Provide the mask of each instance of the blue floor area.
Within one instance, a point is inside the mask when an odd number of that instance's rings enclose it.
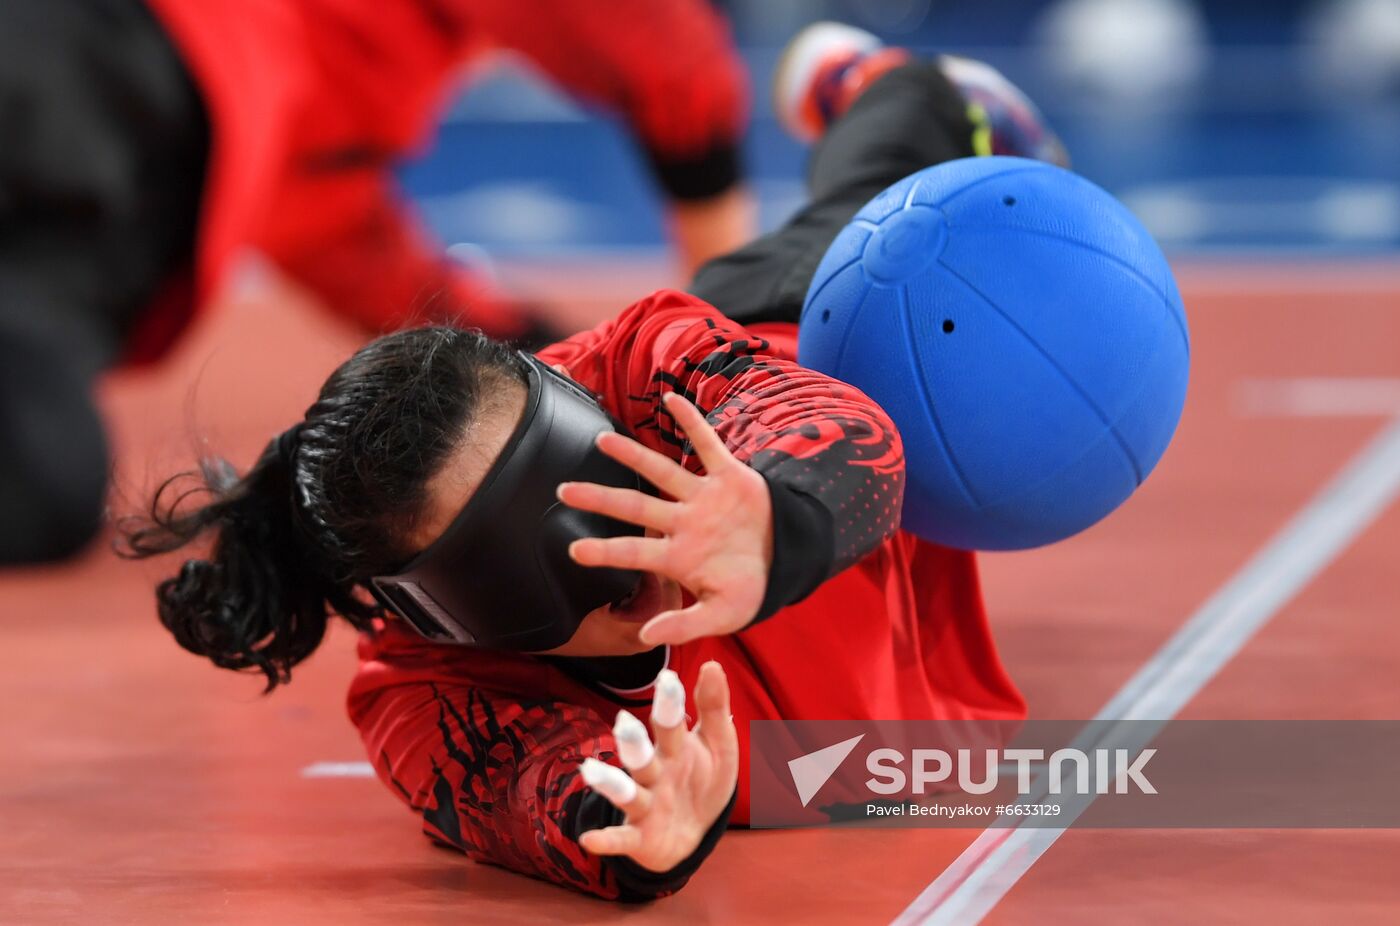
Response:
[[[1144,110],[1091,104],[1041,80],[1014,55],[984,54],[1033,92],[1068,145],[1078,171],[1118,195],[1139,215],[1169,251],[1189,254],[1400,255],[1400,101],[1385,99],[1342,105],[1318,102],[1281,63],[1273,80],[1253,61],[1247,69],[1221,73],[1194,95]],[[659,206],[640,158],[622,128],[607,117],[580,111],[538,81],[507,72],[471,88],[445,121],[433,150],[401,171],[402,180],[435,231],[448,243],[470,242],[503,257],[628,253],[661,248],[665,243]],[[746,148],[752,182],[761,200],[764,227],[776,226],[801,200],[803,149],[781,133],[760,91]],[[749,54],[756,87],[766,87],[773,60],[772,50]]]

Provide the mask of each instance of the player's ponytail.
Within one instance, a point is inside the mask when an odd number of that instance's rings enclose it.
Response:
[[[182,647],[226,669],[261,671],[270,689],[289,680],[291,668],[314,651],[325,635],[329,616],[337,613],[362,630],[380,613],[362,587],[370,576],[392,570],[412,553],[404,539],[425,503],[427,483],[467,433],[471,418],[504,377],[524,378],[518,357],[478,333],[445,328],[423,328],[384,337],[368,345],[333,373],[303,421],[269,443],[252,467],[241,477],[226,460],[203,460],[199,472],[176,476],[162,484],[145,515],[122,521],[118,552],[135,559],[169,553],[207,535],[214,541],[206,557],[187,560],[175,575],[158,583],[156,594],[159,619]]]
[[[182,647],[228,669],[256,669],[266,676],[269,689],[288,678],[291,666],[308,656],[323,638],[327,622],[326,603],[337,592],[306,555],[306,545],[298,536],[293,497],[295,429],[270,445],[242,479],[227,461],[213,458],[202,461],[197,484],[190,488],[190,473],[168,479],[154,497],[146,524],[129,524],[124,552],[141,557],[173,551],[208,531],[215,536],[208,558],[186,560],[176,575],[159,582],[156,592],[158,617]],[[364,619],[359,602],[345,602],[345,614],[353,620]],[[186,503],[196,493],[208,493],[210,502],[190,511]]]

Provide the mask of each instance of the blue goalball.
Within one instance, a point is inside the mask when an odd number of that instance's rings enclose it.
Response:
[[[1182,302],[1166,258],[1141,224],[1111,195],[1072,172],[1041,162],[1003,156],[952,161],[918,172],[890,187],[866,205],[834,241],[815,274],[804,305],[799,332],[799,362],[861,388],[890,414],[903,437],[907,468],[902,527],[933,542],[966,549],[1003,550],[1041,546],[1083,531],[1118,507],[1148,476],[1169,444],[1183,408],[1188,378],[1189,336]]]

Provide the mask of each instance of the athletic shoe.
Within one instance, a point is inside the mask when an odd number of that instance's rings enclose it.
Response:
[[[974,137],[974,147],[978,155],[1004,155],[1030,158],[1068,167],[1069,157],[1064,145],[1049,127],[1038,109],[1024,93],[996,69],[982,61],[943,54],[937,60],[940,68],[969,104],[969,116],[977,127]]]
[[[887,48],[875,35],[857,28],[834,22],[818,22],[800,31],[784,49],[774,78],[774,106],[780,122],[793,137],[809,143],[820,137],[830,122],[843,113],[865,88],[881,75],[911,59],[908,51],[901,48]]]
[[[885,46],[875,35],[855,27],[833,22],[822,22],[806,27],[791,40],[782,54],[774,81],[774,104],[779,120],[791,135],[804,142],[816,141],[832,121],[846,111],[856,98],[879,77],[913,58],[906,49]],[[968,116],[974,122],[974,152],[979,155],[1013,155],[1068,166],[1067,152],[1028,97],[998,71],[984,62],[945,54],[935,61],[968,103]]]

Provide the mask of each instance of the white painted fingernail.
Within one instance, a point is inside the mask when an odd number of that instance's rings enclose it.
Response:
[[[679,725],[684,722],[685,690],[676,673],[669,669],[663,669],[656,678],[654,701],[651,715],[653,722],[664,727],[671,728]]]
[[[654,755],[654,747],[644,724],[627,710],[621,710],[618,714],[613,731],[618,747],[619,755],[624,766],[632,770],[643,768],[650,764]]]
[[[585,759],[581,766],[581,774],[586,784],[603,795],[616,805],[627,804],[635,799],[637,792],[637,786],[634,780],[621,769],[590,757]]]

